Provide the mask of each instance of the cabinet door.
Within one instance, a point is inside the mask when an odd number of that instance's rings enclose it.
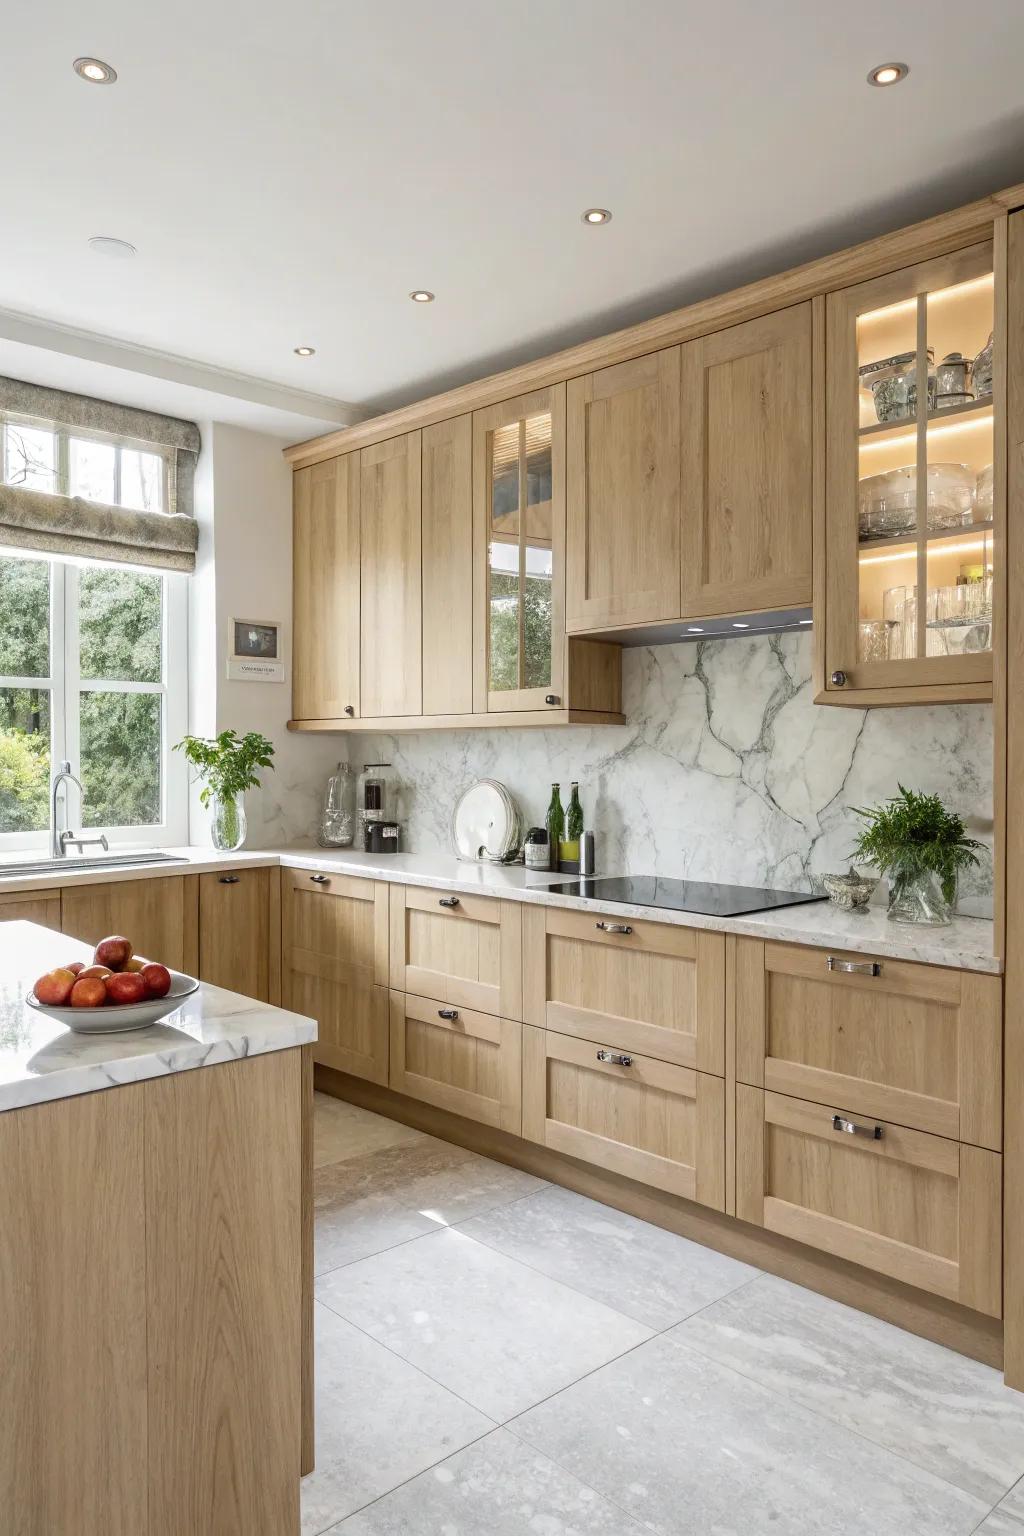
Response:
[[[682,612],[687,616],[734,614],[811,604],[812,430],[812,305],[807,303],[693,341],[682,347]]]
[[[996,1153],[871,1118],[857,1118],[845,1107],[808,1102],[736,1084],[736,1139],[737,1217],[992,1316],[1001,1316],[1002,1158]]]
[[[798,1098],[842,1102],[850,1111],[998,1150],[1002,1144],[1002,984],[999,977],[918,964],[739,938],[736,942],[736,1070],[739,1080]]]
[[[725,985],[725,936],[669,925],[532,906],[524,908],[524,1018],[531,1024],[589,1040],[612,1036],[620,1048],[719,1075],[724,1073]]]
[[[466,415],[428,427],[422,431],[422,640],[423,714],[471,714],[473,707],[473,587],[472,416]]]
[[[293,547],[293,716],[299,720],[333,719],[359,715],[360,541],[359,494],[359,454],[353,453],[296,471],[294,478]]]
[[[392,987],[401,991],[512,1018],[520,1018],[522,1010],[521,904],[472,895],[453,895],[430,889],[392,885],[390,893],[391,934],[390,961]]]
[[[569,381],[567,396],[568,483],[567,547],[567,627],[570,633],[679,617],[680,611],[680,348],[675,347]]]
[[[122,934],[131,940],[135,953],[178,970],[185,970],[198,964],[193,951],[195,942],[195,877],[162,876],[97,885],[69,886],[62,889],[62,931],[86,943],[95,944],[104,936]]]
[[[451,1112],[519,1135],[521,1130],[521,1023],[488,1014],[457,1008],[440,1001],[391,992],[391,1042],[389,1085],[396,1091]]]
[[[272,936],[270,929],[270,881],[277,878],[277,871],[264,869],[239,869],[234,871],[204,873],[199,878],[200,980],[264,1001],[270,1001],[270,981]]]
[[[311,875],[303,871],[282,871],[282,1003],[285,1008],[316,1019],[320,1034],[313,1051],[316,1062],[386,1085],[388,1074],[388,892],[386,883],[340,876]]]
[[[1005,431],[1001,384],[981,367],[976,378],[942,362],[953,352],[971,360],[994,338],[996,379],[1001,382],[1002,336],[996,334],[996,290],[1004,275],[994,272],[992,243],[984,243],[830,295],[827,304],[825,547],[815,599],[816,636],[824,638],[824,703],[861,703],[971,699],[991,697],[994,570],[1004,506],[1004,465],[996,447]]]
[[[61,925],[61,899],[59,890],[38,890],[29,892],[0,894],[0,923],[17,920],[28,921],[60,931]]]
[[[422,706],[421,484],[421,433],[417,431],[365,448],[360,453],[361,558],[361,596],[360,695],[363,718],[420,715]]]
[[[624,1051],[620,1041],[579,1039],[523,1025],[523,1135],[554,1150],[720,1210],[724,1209],[725,1084],[722,1079]]]
[[[565,663],[565,385],[555,385],[474,413],[474,571],[475,575],[474,708],[476,713],[533,710],[563,703]]]

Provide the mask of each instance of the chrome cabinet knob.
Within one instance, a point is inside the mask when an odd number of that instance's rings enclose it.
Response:
[[[844,687],[848,680],[846,671],[840,669],[832,671],[831,678],[831,682],[834,687]]]
[[[224,875],[219,878],[219,883],[227,885],[231,885],[239,883],[239,876],[235,875]]]
[[[451,896],[439,899],[439,904],[442,908],[453,909],[457,908],[460,904],[459,898],[455,896]]]
[[[545,695],[545,704],[551,706],[557,706],[560,702],[559,696],[552,694]]]
[[[311,882],[317,884],[324,885],[329,883],[329,876],[322,874],[312,874],[310,877]]]
[[[878,1141],[883,1140],[883,1128],[877,1124],[869,1126],[859,1124],[836,1113],[832,1118],[832,1126],[834,1130],[845,1134],[861,1136]]]
[[[344,707],[344,712],[348,717],[353,717],[355,713],[354,706],[349,704]]]
[[[632,1065],[632,1057],[628,1055],[603,1049],[599,1049],[596,1054],[596,1059],[600,1062],[611,1064],[627,1068]]]
[[[598,920],[595,925],[598,930],[610,933],[628,935],[632,934],[633,930],[632,926],[628,924],[612,923],[601,920]]]
[[[458,1010],[453,1008],[438,1008],[438,1015],[441,1019],[451,1021],[458,1020],[459,1016]]]

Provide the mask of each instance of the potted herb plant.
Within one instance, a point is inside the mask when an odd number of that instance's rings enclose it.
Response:
[[[202,805],[212,808],[211,829],[214,846],[223,851],[234,851],[243,845],[246,835],[246,819],[242,796],[247,789],[260,786],[256,769],[273,767],[274,745],[259,732],[250,732],[240,739],[235,731],[228,729],[211,739],[187,734],[174,750],[181,750],[203,784],[200,794]]]
[[[983,845],[965,835],[962,818],[946,810],[938,796],[917,793],[900,785],[898,794],[879,807],[855,810],[868,823],[859,834],[853,851],[855,857],[876,867],[889,881],[889,919],[908,924],[944,925],[950,922],[956,906],[959,871],[978,864],[977,849]]]

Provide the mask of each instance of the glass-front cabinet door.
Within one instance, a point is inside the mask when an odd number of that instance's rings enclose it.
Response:
[[[562,704],[564,663],[565,385],[557,385],[474,413],[475,639],[474,709],[478,711],[537,710]]]
[[[993,589],[1000,554],[1001,468],[996,436],[1003,428],[998,389],[993,387],[996,317],[993,245],[987,242],[834,294],[828,298],[825,664],[825,695],[889,689],[900,697],[979,698],[990,692],[992,679]]]

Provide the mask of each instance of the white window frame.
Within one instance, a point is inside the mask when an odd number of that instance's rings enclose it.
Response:
[[[115,447],[113,505],[121,505],[121,449],[142,452],[160,459],[163,466],[160,507],[156,510],[162,513],[174,513],[176,498],[176,454],[174,449],[133,437],[94,429],[73,427],[49,419],[16,412],[0,411],[0,483],[8,484],[7,445],[6,426],[27,428],[51,433],[55,437],[53,494],[70,496],[70,440],[75,439],[101,442]]]
[[[153,693],[162,699],[160,760],[161,810],[158,823],[125,827],[82,827],[82,798],[76,786],[64,781],[61,826],[94,839],[104,834],[111,846],[182,846],[188,841],[188,768],[182,757],[170,749],[187,732],[188,624],[188,578],[182,574],[138,568],[139,573],[163,577],[161,679],[156,684],[107,679],[81,679],[79,664],[79,567],[131,569],[102,562],[73,562],[50,558],[50,675],[45,678],[0,676],[0,688],[32,688],[49,692],[51,783],[61,761],[69,760],[74,774],[80,770],[79,697],[81,692]],[[0,851],[49,850],[52,826],[42,831],[0,833]],[[2,550],[0,558],[47,559],[21,550]]]

